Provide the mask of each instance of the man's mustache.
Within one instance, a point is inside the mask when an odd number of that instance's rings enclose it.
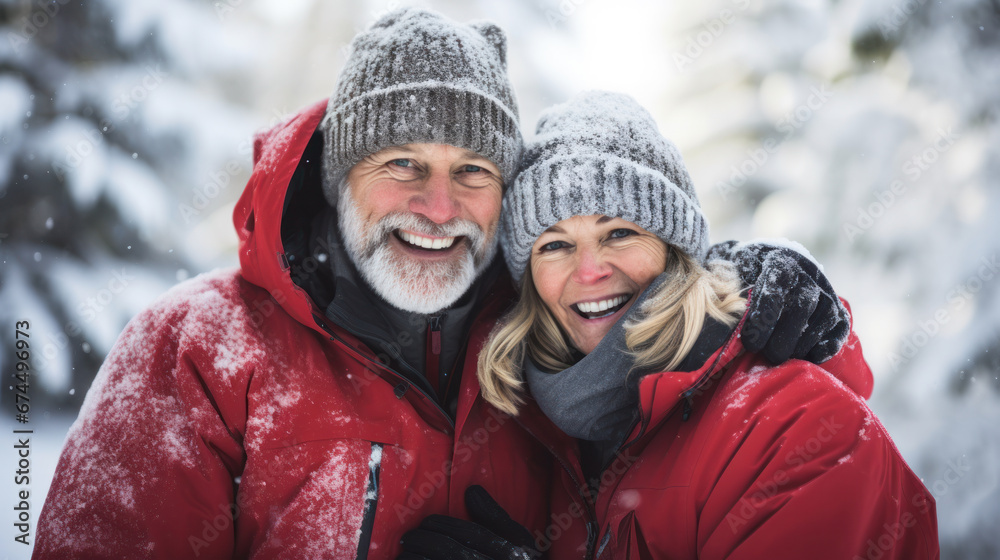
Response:
[[[382,217],[373,227],[372,233],[364,247],[363,255],[370,258],[377,251],[388,242],[389,237],[394,231],[402,229],[415,233],[435,237],[461,237],[463,243],[467,244],[468,249],[477,257],[485,250],[484,243],[486,236],[485,232],[473,221],[455,218],[443,224],[436,223],[423,216],[417,214],[400,212],[394,212]]]

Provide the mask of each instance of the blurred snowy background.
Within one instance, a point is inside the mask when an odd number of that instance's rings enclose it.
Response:
[[[463,20],[486,18],[499,23],[509,34],[509,68],[521,107],[522,124],[529,137],[541,109],[590,87],[628,92],[648,107],[684,155],[712,225],[713,240],[785,237],[801,242],[820,260],[834,285],[853,305],[856,325],[877,380],[872,405],[907,460],[936,497],[944,559],[1000,558],[1000,221],[1000,3],[996,0],[705,0],[697,3],[612,0],[510,0],[502,2],[441,0],[419,3]],[[383,13],[411,2],[299,0],[0,0],[0,333],[0,370],[4,378],[0,411],[4,472],[15,470],[12,429],[33,428],[31,500],[34,526],[63,438],[106,352],[128,319],[169,286],[210,268],[236,265],[236,238],[229,216],[250,170],[251,135],[332,92],[350,38]],[[30,424],[14,424],[13,323],[30,320],[33,364]],[[0,548],[9,558],[28,558],[28,548],[13,542],[13,481],[6,474],[0,492]]]

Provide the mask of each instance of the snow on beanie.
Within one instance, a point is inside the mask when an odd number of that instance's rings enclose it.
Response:
[[[700,261],[708,249],[708,224],[701,210],[690,178],[677,148],[660,134],[651,114],[628,95],[593,91],[579,94],[569,101],[546,110],[538,122],[535,139],[527,144],[518,175],[504,197],[501,224],[501,243],[508,267],[514,279],[519,281],[529,261],[532,245],[545,230],[560,221],[578,215],[604,215],[621,218],[637,224]]]
[[[499,26],[486,22],[457,23],[437,13],[421,9],[405,8],[387,14],[353,39],[349,58],[339,77],[336,90],[329,101],[323,124],[325,147],[324,194],[331,205],[336,205],[338,185],[350,168],[365,157],[385,148],[410,143],[441,143],[467,149],[487,158],[499,167],[505,182],[510,181],[516,169],[522,146],[517,104],[506,72],[506,38]]]

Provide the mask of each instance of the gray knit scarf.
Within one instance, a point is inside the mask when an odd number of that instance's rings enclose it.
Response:
[[[625,343],[625,323],[638,316],[642,303],[655,292],[665,280],[667,274],[661,274],[639,297],[623,317],[618,320],[593,351],[565,370],[554,373],[544,371],[531,360],[526,360],[525,376],[531,393],[544,413],[562,430],[569,435],[581,439],[598,442],[618,441],[638,417],[638,385],[643,372],[633,370],[633,359]]]

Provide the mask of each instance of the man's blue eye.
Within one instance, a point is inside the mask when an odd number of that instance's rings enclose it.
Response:
[[[484,170],[483,169],[483,168],[479,166],[471,165],[466,165],[464,171],[467,172],[472,173],[476,173]]]
[[[409,167],[413,164],[410,160],[406,159],[397,159],[390,162],[397,166],[402,167]]]

